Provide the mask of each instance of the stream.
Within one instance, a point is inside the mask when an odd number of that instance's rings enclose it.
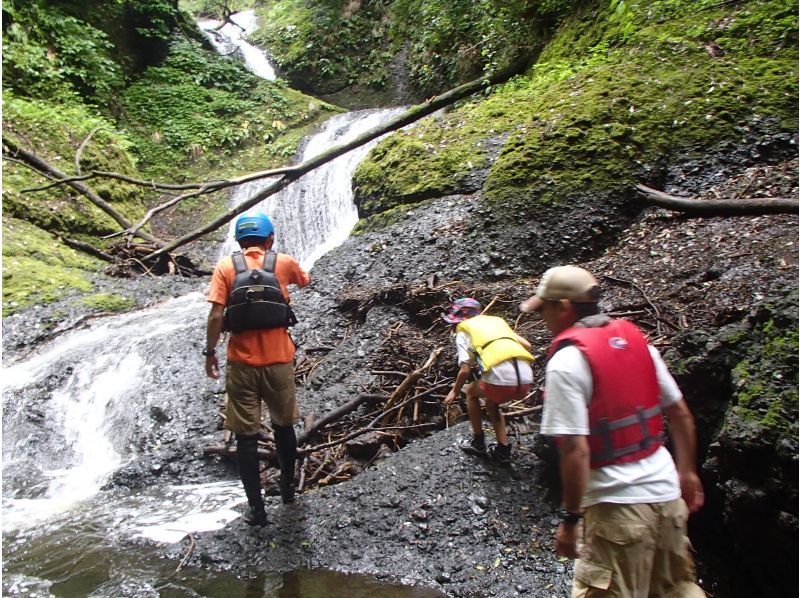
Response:
[[[216,407],[206,403],[207,414],[200,416],[191,405],[199,384],[215,385],[217,395],[223,384],[206,381],[199,355],[207,311],[203,287],[194,291],[145,310],[95,320],[40,347],[34,355],[3,369],[2,508],[4,596],[313,596],[340,595],[425,596],[438,594],[357,576],[322,570],[300,570],[271,576],[255,571],[248,581],[218,570],[183,568],[158,556],[157,546],[184,541],[191,552],[194,533],[222,530],[241,515],[241,506],[246,500],[238,480],[231,471],[222,481],[211,473],[193,472],[187,484],[171,483],[180,473],[160,479],[162,464],[152,463],[149,484],[125,486],[118,474],[147,455],[205,442],[220,436],[207,424]],[[345,241],[358,218],[349,183],[357,163],[376,141],[353,151],[316,170],[257,208],[270,216],[276,227],[276,250],[294,255],[307,270],[324,254]],[[399,109],[358,111],[335,116],[306,144],[302,161],[348,140],[392,117]],[[252,10],[232,17],[241,27],[226,26],[208,35],[222,54],[239,48],[249,68],[264,78],[275,79],[275,70],[263,54],[241,38],[256,27]],[[230,199],[235,206],[270,182],[259,181],[239,187]],[[229,254],[233,248],[232,228],[219,256]],[[173,435],[158,435],[159,426],[174,425]],[[219,23],[201,22],[209,30]]]

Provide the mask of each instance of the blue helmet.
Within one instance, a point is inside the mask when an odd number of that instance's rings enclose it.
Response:
[[[237,242],[248,237],[266,238],[274,233],[274,227],[270,219],[264,214],[259,212],[254,214],[245,214],[239,217],[235,226],[235,239]]]

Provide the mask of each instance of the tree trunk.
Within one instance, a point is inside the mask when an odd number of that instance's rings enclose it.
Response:
[[[758,215],[784,213],[798,213],[798,200],[789,198],[764,198],[742,199],[700,200],[673,196],[653,189],[641,184],[636,184],[636,190],[648,203],[672,210],[679,211],[688,215],[701,217]]]

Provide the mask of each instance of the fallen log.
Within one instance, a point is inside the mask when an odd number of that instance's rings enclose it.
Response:
[[[297,440],[298,446],[304,444],[312,434],[329,423],[336,421],[345,415],[353,411],[366,402],[374,400],[376,396],[380,399],[384,398],[380,395],[363,394],[339,407],[329,412],[316,421],[309,427],[304,429],[302,433],[298,435]]]
[[[639,195],[647,202],[660,207],[681,212],[690,216],[702,217],[760,215],[784,213],[790,213],[797,214],[800,206],[797,199],[789,198],[762,198],[740,199],[702,200],[673,196],[638,183],[635,187]]]

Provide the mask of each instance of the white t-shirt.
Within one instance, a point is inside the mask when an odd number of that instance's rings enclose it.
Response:
[[[660,447],[657,451],[645,458],[635,462],[608,466],[590,470],[588,486],[582,502],[583,507],[603,502],[631,504],[671,501],[681,496],[677,472],[672,456],[665,447]],[[546,370],[545,397],[540,434],[552,436],[589,434],[588,408],[593,392],[593,383],[590,366],[579,348],[573,345],[561,349],[549,360]],[[655,347],[648,346],[655,368],[660,391],[659,400],[662,410],[682,399],[682,394]]]
[[[516,386],[520,384],[532,384],[533,374],[530,362],[521,359],[503,361],[487,372],[481,374],[481,380],[487,383],[502,386]],[[474,361],[470,352],[472,347],[470,335],[463,330],[456,333],[456,341],[457,359],[460,366],[464,362],[474,365]],[[514,365],[515,360],[519,371],[519,382],[517,376],[517,370]]]

